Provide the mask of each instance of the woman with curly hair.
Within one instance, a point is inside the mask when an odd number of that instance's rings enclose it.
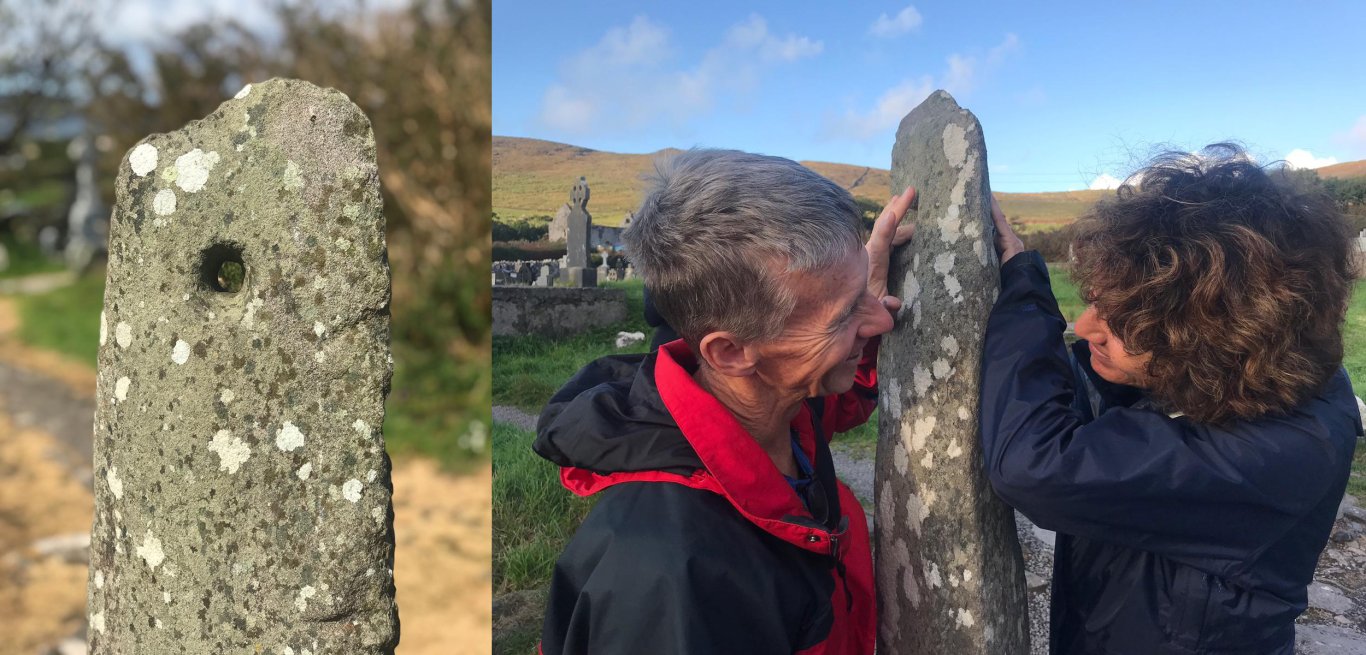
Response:
[[[1356,275],[1355,239],[1330,198],[1302,187],[1280,171],[1261,168],[1235,146],[1220,143],[1195,154],[1163,155],[1080,221],[1072,271],[1089,306],[1077,321],[1071,355],[1063,340],[1064,325],[1040,254],[1027,251],[995,207],[1002,290],[988,322],[983,363],[981,423],[986,471],[998,494],[1037,524],[1056,533],[1050,640],[1054,654],[1293,653],[1295,619],[1307,606],[1307,589],[1342,498],[1361,421],[1350,382],[1343,368],[1342,328]]]

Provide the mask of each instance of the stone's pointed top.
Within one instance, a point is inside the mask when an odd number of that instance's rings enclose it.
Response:
[[[904,134],[912,130],[918,125],[926,123],[961,122],[965,127],[969,125],[977,126],[979,124],[975,116],[968,110],[960,106],[950,93],[941,89],[932,93],[903,118],[898,127],[898,143]]]

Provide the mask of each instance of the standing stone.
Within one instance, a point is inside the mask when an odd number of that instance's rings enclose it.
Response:
[[[999,288],[984,137],[977,119],[942,91],[937,91],[902,120],[893,152],[892,187],[899,191],[910,185],[918,189],[917,232],[911,243],[892,254],[888,291],[904,300],[896,328],[882,339],[879,367],[881,412],[875,476],[879,652],[913,655],[947,653],[958,655],[1029,653],[1028,619],[1022,561],[1012,511],[996,497],[984,475],[979,439],[978,406],[983,330]]]
[[[204,119],[175,132],[149,136],[129,152],[120,166],[101,325],[94,451],[96,513],[92,537],[88,609],[90,650],[96,654],[247,653],[391,654],[399,638],[394,589],[390,467],[380,429],[393,365],[389,352],[390,285],[374,138],[367,117],[340,92],[289,79],[246,86]]]

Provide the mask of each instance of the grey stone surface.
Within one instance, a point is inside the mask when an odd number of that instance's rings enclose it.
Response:
[[[585,178],[581,177],[572,189],[569,205],[570,211],[566,220],[567,267],[571,269],[575,267],[583,268],[589,266],[590,235],[591,217],[586,208],[591,194]]]
[[[1335,614],[1345,614],[1354,608],[1354,604],[1343,592],[1332,585],[1321,581],[1315,581],[1309,585],[1307,592],[1309,607],[1326,611]]]
[[[983,328],[998,291],[997,262],[993,248],[985,142],[979,122],[945,92],[935,92],[901,121],[892,157],[892,187],[900,191],[910,184],[919,191],[915,239],[892,255],[888,291],[904,300],[895,330],[883,337],[879,365],[881,404],[875,493],[880,652],[907,654],[1028,653],[1030,643],[1023,563],[1012,511],[997,499],[984,476],[978,436],[977,406]]]
[[[391,654],[399,636],[392,573],[393,544],[390,469],[381,430],[392,365],[389,350],[389,277],[374,139],[367,117],[343,94],[290,79],[249,85],[205,118],[175,132],[150,136],[131,150],[120,166],[99,350],[94,451],[96,513],[92,538],[88,611],[92,654],[250,653]],[[236,261],[246,267],[242,286],[224,283],[221,263]]]
[[[494,335],[538,335],[556,337],[574,334],[592,328],[610,326],[625,320],[628,311],[625,289],[595,288],[534,288],[506,286],[493,288],[492,303]]]

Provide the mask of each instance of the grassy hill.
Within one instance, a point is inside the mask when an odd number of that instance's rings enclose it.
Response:
[[[502,220],[537,215],[552,215],[568,198],[570,190],[579,176],[586,176],[593,193],[588,208],[596,224],[619,226],[623,217],[638,206],[645,176],[653,171],[653,162],[659,156],[677,150],[667,150],[646,154],[617,154],[547,141],[515,137],[493,136],[493,209]],[[1074,191],[1034,193],[998,193],[997,197],[1007,216],[1021,220],[1029,230],[1049,230],[1069,223],[1099,200],[1113,191]],[[822,162],[805,161],[800,162],[839,184],[856,196],[882,204],[891,196],[890,172],[886,169]],[[1321,177],[1352,177],[1366,175],[1366,159],[1316,169]]]
[[[1326,179],[1330,178],[1343,179],[1361,177],[1366,177],[1366,160],[1346,162],[1318,168],[1314,170],[1320,177]]]

